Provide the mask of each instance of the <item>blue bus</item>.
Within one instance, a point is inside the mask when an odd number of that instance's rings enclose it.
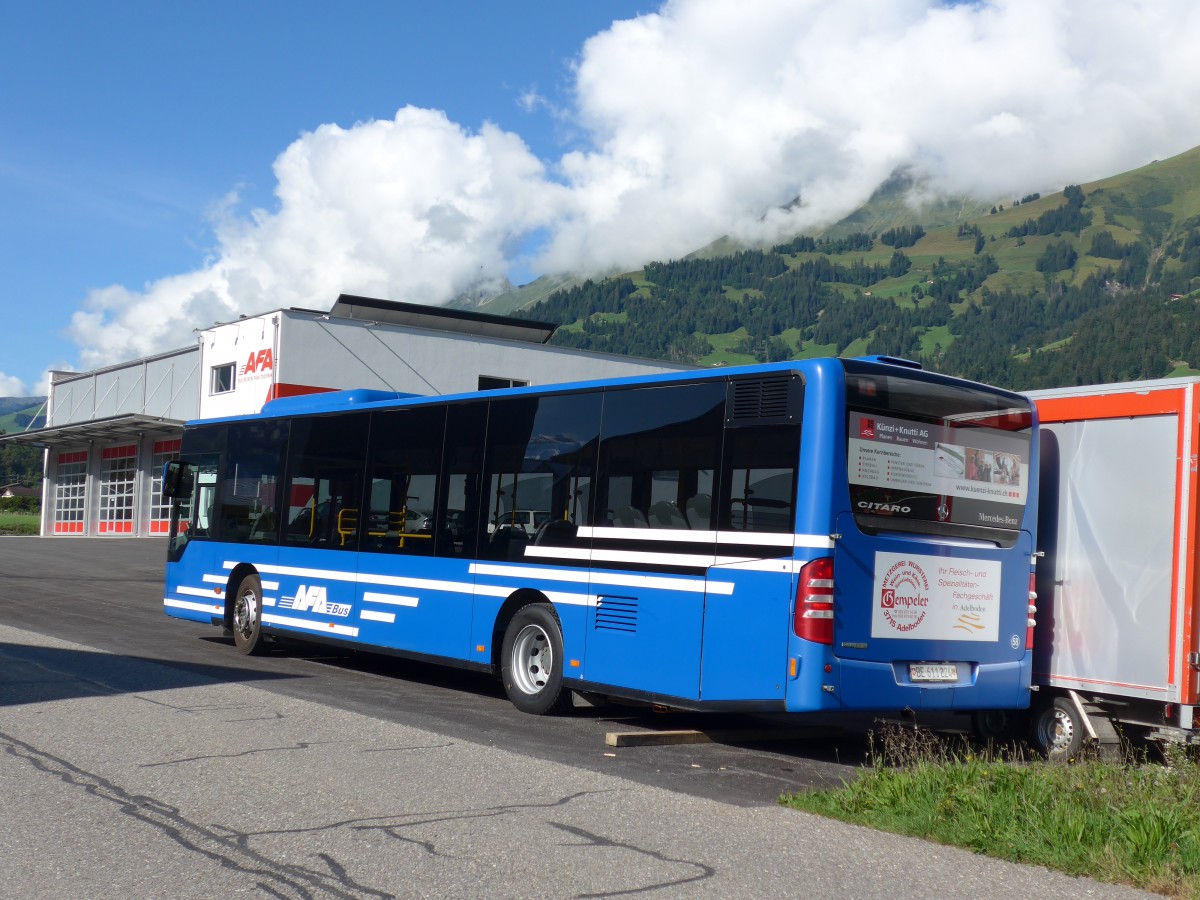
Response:
[[[167,615],[222,626],[247,655],[282,637],[336,643],[497,674],[513,704],[529,714],[556,711],[579,695],[656,703],[675,708],[789,712],[1016,709],[1029,705],[1037,462],[1035,411],[1021,395],[928,372],[901,359],[822,359],[436,397],[359,390],[290,397],[267,402],[261,413],[187,424],[179,457],[163,474],[172,509],[164,601]]]

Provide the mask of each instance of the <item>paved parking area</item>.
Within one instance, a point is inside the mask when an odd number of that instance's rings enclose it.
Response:
[[[0,850],[6,866],[0,897],[35,898],[266,896],[270,897],[794,897],[1126,897],[1133,892],[811,817],[773,806],[739,806],[637,783],[613,774],[571,766],[282,694],[243,682],[113,653],[0,625]],[[0,580],[3,602],[11,602],[11,585]]]

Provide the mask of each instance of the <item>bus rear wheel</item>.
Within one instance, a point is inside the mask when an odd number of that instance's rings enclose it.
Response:
[[[552,606],[546,602],[526,605],[514,615],[505,632],[501,651],[501,676],[508,699],[521,711],[537,715],[560,711],[566,704],[570,694],[563,687],[563,642],[560,624]]]
[[[264,642],[261,629],[262,589],[261,581],[257,575],[250,574],[244,577],[235,590],[230,622],[236,649],[244,655],[255,655],[263,652]]]

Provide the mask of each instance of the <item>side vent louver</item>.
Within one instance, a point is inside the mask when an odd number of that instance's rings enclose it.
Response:
[[[637,624],[638,612],[636,599],[627,598],[600,597],[597,603],[595,617],[595,629],[600,630],[617,631],[629,633],[637,632]]]
[[[783,372],[764,377],[740,379],[730,382],[727,410],[727,425],[782,423],[799,420],[802,385],[800,377],[792,373]]]

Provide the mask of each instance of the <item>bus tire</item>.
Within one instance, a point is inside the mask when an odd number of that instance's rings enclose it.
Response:
[[[569,700],[569,692],[563,689],[563,642],[560,623],[552,607],[549,603],[532,603],[518,610],[505,630],[501,655],[501,677],[508,699],[521,711],[536,715],[560,711]]]
[[[262,593],[261,580],[256,574],[244,576],[235,589],[230,621],[235,647],[243,655],[256,655],[264,651],[264,642],[261,629]]]
[[[972,713],[972,733],[980,743],[1007,744],[1021,737],[1028,726],[1028,720],[1024,711],[1004,710],[983,710]]]
[[[1077,758],[1087,734],[1087,728],[1075,704],[1067,697],[1059,696],[1041,704],[1034,714],[1032,722],[1032,739],[1036,749],[1051,761],[1065,761]]]

